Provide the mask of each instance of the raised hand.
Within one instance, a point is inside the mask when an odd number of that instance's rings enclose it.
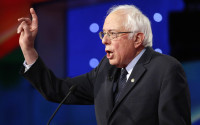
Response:
[[[19,23],[20,22],[22,23],[19,25],[17,29],[17,33],[21,34],[20,35],[19,42],[21,48],[27,64],[31,64],[35,62],[38,57],[38,55],[34,47],[34,41],[36,37],[38,30],[38,19],[36,14],[33,8],[30,8],[30,12],[32,17],[32,20],[28,18],[23,17],[18,19]]]

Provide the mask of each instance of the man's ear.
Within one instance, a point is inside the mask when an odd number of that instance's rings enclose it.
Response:
[[[142,45],[145,37],[143,33],[138,33],[135,35],[134,42],[135,48],[137,48]]]

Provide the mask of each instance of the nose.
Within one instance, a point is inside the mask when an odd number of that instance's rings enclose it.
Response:
[[[110,39],[108,38],[107,34],[103,37],[102,42],[102,44],[106,45],[111,43]]]

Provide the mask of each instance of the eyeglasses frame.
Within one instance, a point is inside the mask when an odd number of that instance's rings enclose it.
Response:
[[[132,31],[122,32],[116,32],[116,37],[111,39],[110,35],[111,37],[111,34],[109,32],[105,33],[103,31],[99,32],[99,36],[101,40],[105,37],[102,37],[102,34],[104,34],[104,36],[107,34],[110,40],[114,39],[118,37],[118,34],[127,33],[134,33]]]

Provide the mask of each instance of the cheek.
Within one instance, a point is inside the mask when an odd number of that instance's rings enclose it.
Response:
[[[132,46],[130,42],[129,44],[130,41],[125,40],[121,39],[118,41],[114,41],[113,46],[114,51],[115,49],[115,55],[118,60],[123,60],[123,58],[127,56],[128,51],[130,51],[131,46]]]
[[[117,60],[121,60],[123,56],[124,52],[125,54],[124,47],[125,46],[116,45],[115,48],[115,55],[117,59]]]
[[[116,55],[119,55],[121,51],[121,48],[119,44],[114,44],[113,47],[114,50]]]

